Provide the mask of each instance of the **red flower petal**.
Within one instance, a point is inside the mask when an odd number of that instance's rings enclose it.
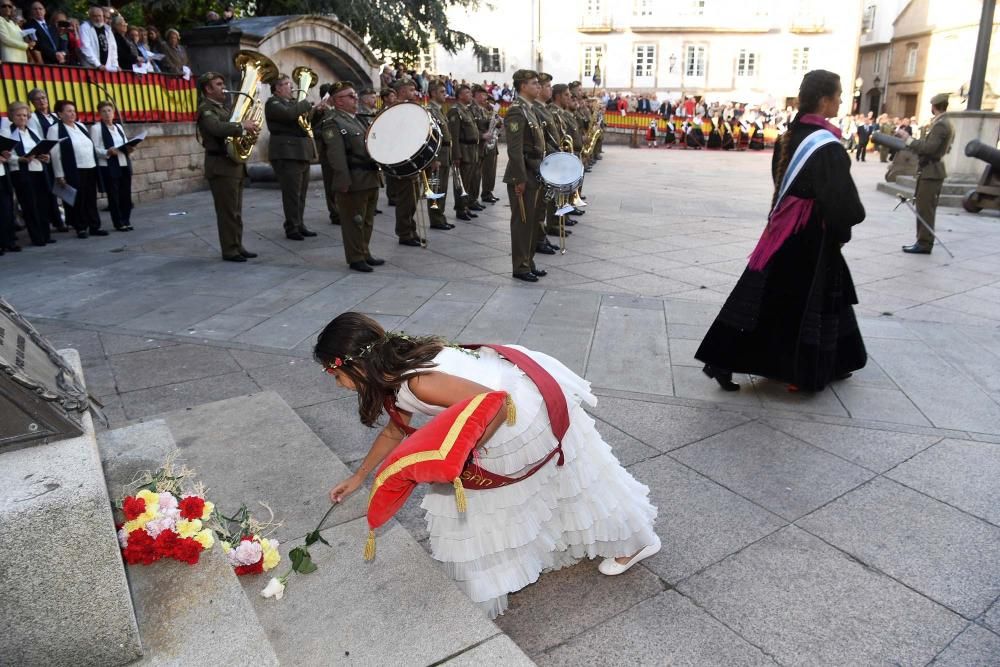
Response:
[[[122,507],[125,518],[129,521],[133,520],[142,514],[146,509],[146,504],[144,499],[131,496],[127,496],[123,501]]]
[[[189,496],[181,499],[178,506],[182,517],[189,520],[200,519],[204,512],[205,502],[202,498],[195,496]]]

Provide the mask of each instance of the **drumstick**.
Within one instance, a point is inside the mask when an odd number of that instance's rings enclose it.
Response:
[[[524,201],[522,193],[518,192],[518,200],[521,214],[522,218],[522,223],[527,223]]]

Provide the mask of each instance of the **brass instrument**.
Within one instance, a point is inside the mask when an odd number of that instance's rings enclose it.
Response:
[[[299,102],[305,100],[310,89],[316,86],[318,82],[318,76],[311,68],[304,66],[299,66],[294,69],[292,73],[292,77],[298,87],[296,93],[296,101]],[[298,124],[308,135],[312,139],[313,133],[310,120],[310,112],[306,112],[298,117]]]
[[[453,169],[454,177],[454,188],[456,200],[462,198],[466,198],[468,194],[465,188],[460,169],[456,167]]]
[[[255,121],[259,127],[262,123],[264,118],[263,103],[258,93],[259,84],[269,82],[278,76],[278,68],[269,58],[257,52],[242,50],[235,57],[234,64],[242,70],[242,77],[239,91],[227,91],[236,95],[229,122],[240,123],[249,120]],[[258,139],[259,133],[246,132],[239,136],[227,137],[225,141],[227,155],[234,161],[242,163],[247,162]]]
[[[437,202],[439,195],[437,194],[432,186],[432,181],[440,181],[435,170],[434,171],[434,175],[430,178],[428,178],[426,169],[420,171],[421,180],[423,187],[423,198],[430,202],[429,209],[434,210],[439,210],[440,208]]]
[[[487,141],[486,145],[486,149],[490,151],[496,148],[499,132],[498,133],[499,114],[495,111],[493,111],[491,106],[491,115],[490,124],[487,131],[490,135],[490,137]]]

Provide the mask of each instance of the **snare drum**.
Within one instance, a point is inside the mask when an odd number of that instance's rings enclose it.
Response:
[[[437,153],[442,141],[442,132],[429,113],[420,105],[413,103],[403,103],[385,109],[375,117],[366,134],[366,147],[372,159],[376,162],[388,173],[397,177],[411,176],[426,168],[430,164]]]
[[[582,182],[584,174],[584,167],[582,161],[574,154],[567,152],[555,152],[548,155],[542,160],[539,170],[540,176],[546,185],[557,193],[570,194],[577,190]]]

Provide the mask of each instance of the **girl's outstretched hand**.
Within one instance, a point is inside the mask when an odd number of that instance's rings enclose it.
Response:
[[[343,481],[331,489],[330,494],[330,498],[331,502],[336,504],[340,503],[358,489],[362,484],[362,480],[353,475],[351,477]]]

